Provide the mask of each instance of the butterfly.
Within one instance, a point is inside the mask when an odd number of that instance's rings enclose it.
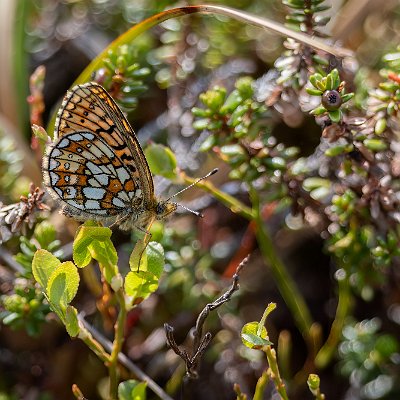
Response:
[[[58,112],[55,127],[53,141],[47,146],[42,165],[45,186],[52,197],[60,203],[62,213],[80,221],[95,220],[109,226],[119,226],[123,231],[135,228],[148,232],[146,228],[156,219],[163,219],[177,209],[177,203],[155,197],[153,179],[145,155],[132,128],[119,107],[103,87],[95,82],[75,86],[66,96]]]

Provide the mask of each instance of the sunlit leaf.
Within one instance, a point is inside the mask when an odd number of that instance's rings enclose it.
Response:
[[[70,303],[75,296],[77,292],[79,285],[80,278],[76,267],[70,260],[59,265],[53,272],[50,276],[48,282],[46,291],[48,296],[51,303],[58,306],[59,305],[64,308]]]
[[[51,275],[57,268],[62,262],[59,260],[49,252],[41,249],[36,251],[33,258],[32,265],[32,269],[33,275],[35,279],[42,287],[46,290],[49,279]]]
[[[146,390],[147,384],[144,382],[139,382],[133,379],[127,381],[121,382],[118,387],[118,400],[146,400]]]
[[[253,321],[255,322],[246,323],[242,329],[241,334],[242,341],[245,346],[254,349],[259,349],[266,345],[270,345],[272,344],[267,338],[267,330],[263,325],[260,335],[256,334],[259,328],[259,322]]]

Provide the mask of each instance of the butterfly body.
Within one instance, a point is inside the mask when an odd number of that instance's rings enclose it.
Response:
[[[47,147],[42,166],[45,185],[51,196],[61,203],[63,213],[81,221],[91,219],[100,221],[106,225],[117,225],[125,231],[135,227],[143,230],[155,219],[162,219],[176,210],[177,203],[161,201],[155,197],[153,181],[147,161],[133,130],[120,109],[106,91],[97,83],[89,83],[84,85],[77,85],[67,95],[58,113],[55,128],[55,136],[53,142]]]

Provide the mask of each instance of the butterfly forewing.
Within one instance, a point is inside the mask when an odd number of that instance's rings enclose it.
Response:
[[[145,200],[150,201],[154,195],[154,190],[152,177],[145,157],[138,141],[130,125],[121,111],[109,94],[100,85],[93,83],[75,86],[65,99],[58,114],[55,131],[58,138],[59,138],[71,132],[84,131],[88,131],[102,138],[112,149],[115,154],[129,169],[133,178],[139,181]]]
[[[151,208],[154,203],[154,191],[152,177],[146,159],[134,133],[128,122],[114,101],[102,87],[94,83],[75,86],[67,95],[59,111],[55,128],[55,139],[46,152],[43,162],[44,181],[53,197],[61,201],[64,213],[80,220],[95,219],[107,222],[127,221],[128,216],[133,224],[147,221],[154,213]]]

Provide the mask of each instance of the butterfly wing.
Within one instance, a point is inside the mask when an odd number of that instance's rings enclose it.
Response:
[[[94,83],[76,86],[67,95],[60,109],[56,123],[55,138],[53,142],[47,149],[43,162],[44,181],[51,195],[62,203],[63,212],[80,220],[93,219],[114,222],[128,216],[135,216],[144,205],[152,202],[154,198],[154,191],[152,177],[146,159],[133,131],[123,114],[107,92],[100,86]]]
[[[72,132],[81,131],[89,131],[102,138],[111,147],[118,158],[128,167],[133,178],[139,180],[144,196],[145,200],[150,202],[154,196],[154,189],[152,176],[146,159],[140,145],[132,128],[119,107],[104,88],[96,83],[92,82],[75,86],[67,95],[58,113],[55,128],[55,132],[58,138]]]
[[[43,170],[45,183],[53,197],[62,201],[64,213],[81,220],[92,219],[109,221],[134,213],[135,202],[142,201],[141,189],[131,177],[128,169],[115,154],[107,142],[90,132],[81,131],[67,134],[56,140],[49,148],[43,162]]]

